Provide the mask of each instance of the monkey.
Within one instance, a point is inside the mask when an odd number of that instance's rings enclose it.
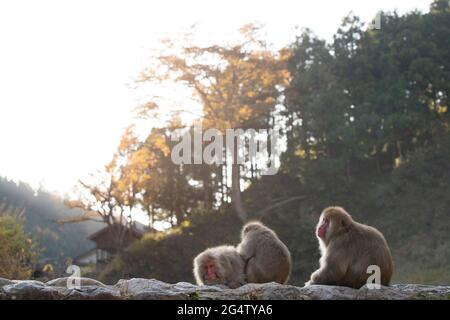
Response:
[[[257,283],[276,282],[282,284],[286,284],[290,275],[292,262],[290,252],[286,245],[280,240],[274,231],[257,221],[247,223],[242,229],[241,234],[241,242],[236,249],[246,262],[245,274],[247,283]]]
[[[358,289],[366,284],[369,276],[368,267],[372,265],[377,265],[380,269],[381,285],[389,286],[394,267],[393,261],[390,249],[382,233],[373,227],[356,222],[352,218],[342,207],[327,207],[322,213],[316,228],[316,236],[319,242],[321,254],[320,263],[320,268],[311,274],[310,280],[304,285],[317,284],[334,285],[350,287]]]
[[[234,289],[243,285],[246,284],[244,271],[245,267],[245,262],[234,246],[225,245],[207,249],[195,257],[193,272],[198,285],[213,285],[222,284]]]

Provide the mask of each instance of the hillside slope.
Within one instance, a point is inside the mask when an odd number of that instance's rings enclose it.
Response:
[[[244,200],[252,218],[259,218],[275,230],[291,250],[293,259],[293,270],[289,283],[295,285],[303,284],[318,266],[319,253],[317,241],[314,234],[315,225],[322,209],[330,205],[340,205],[345,207],[356,220],[376,227],[383,232],[392,250],[396,267],[393,283],[405,282],[435,284],[450,284],[450,183],[450,139],[441,144],[431,147],[422,148],[409,155],[402,165],[392,171],[383,175],[373,174],[370,179],[366,179],[357,183],[350,189],[343,188],[332,192],[319,191],[315,193],[291,177],[280,174],[263,178],[244,193]],[[172,283],[179,281],[194,281],[192,273],[192,259],[201,251],[208,247],[226,243],[235,245],[239,240],[239,230],[241,225],[229,207],[223,211],[210,214],[197,213],[191,222],[168,234],[147,235],[144,239],[131,246],[123,255],[112,262],[100,276],[103,281],[113,283],[121,278],[141,277],[148,278],[155,278]],[[302,196],[297,199],[269,210],[263,210],[282,200]],[[286,185],[290,185],[289,190],[284,189]]]
[[[53,264],[60,264],[68,257],[75,257],[93,247],[95,244],[88,240],[87,236],[98,230],[102,226],[98,223],[94,222],[85,222],[74,224],[61,225],[55,222],[59,219],[81,214],[76,210],[72,210],[65,206],[62,200],[58,197],[44,191],[35,191],[30,187],[23,183],[16,183],[0,177],[0,204],[5,208],[17,208],[24,211],[25,225],[25,229],[38,243],[43,252],[39,256],[41,261],[47,261]]]

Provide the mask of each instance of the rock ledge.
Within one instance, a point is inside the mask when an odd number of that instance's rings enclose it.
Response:
[[[450,286],[443,286],[408,284],[398,284],[378,289],[369,289],[366,285],[358,290],[345,287],[317,285],[305,287],[299,287],[274,283],[258,284],[248,284],[237,289],[230,289],[224,286],[198,286],[184,282],[169,284],[153,279],[134,278],[127,280],[120,280],[116,285],[105,285],[95,280],[87,278],[80,278],[80,287],[73,287],[74,279],[64,278],[55,279],[46,283],[30,280],[19,281],[0,278],[0,300],[34,299],[39,300],[174,300],[202,300],[209,299],[232,300],[330,300],[336,299],[343,300],[389,300],[424,299],[439,299],[450,300]]]

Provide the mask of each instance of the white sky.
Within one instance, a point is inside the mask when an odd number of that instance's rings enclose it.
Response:
[[[224,1],[211,0],[119,1],[106,0],[48,1],[1,0],[0,5],[0,175],[27,182],[36,187],[41,183],[47,190],[65,193],[82,177],[102,166],[110,160],[124,129],[132,120],[131,110],[137,105],[138,95],[129,86],[144,66],[150,49],[157,45],[159,39],[168,35],[187,31],[196,22],[203,36],[214,41],[226,38],[245,23],[258,21],[266,25],[269,40],[279,45],[286,44],[295,35],[294,26],[310,28],[321,37],[330,39],[345,15],[351,11],[368,22],[378,10],[397,10],[401,13],[415,9],[427,12],[431,0],[325,1],[275,0],[271,1],[230,0]]]

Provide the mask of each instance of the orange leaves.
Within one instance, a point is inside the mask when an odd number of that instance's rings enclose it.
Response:
[[[117,180],[117,189],[122,196],[123,200],[126,205],[132,205],[138,202],[142,202],[144,208],[151,204],[156,200],[166,182],[167,174],[163,172],[163,168],[167,167],[167,163],[171,161],[170,156],[171,149],[169,145],[170,140],[164,130],[154,129],[148,136],[145,141],[134,144],[124,144],[129,148],[122,151],[121,165],[119,169],[119,176]],[[176,127],[178,126],[176,121],[171,124]]]
[[[157,111],[159,108],[158,104],[152,101],[149,101],[140,106],[139,106],[134,110],[136,114],[139,118],[145,119],[149,118],[154,117],[154,115]]]
[[[219,129],[243,127],[269,118],[270,113],[274,110],[278,96],[290,80],[290,75],[286,67],[286,62],[291,55],[291,50],[283,49],[278,52],[271,50],[261,34],[262,26],[254,24],[248,24],[239,29],[240,39],[231,44],[216,44],[202,47],[187,41],[182,44],[178,48],[174,48],[174,42],[170,42],[165,53],[155,57],[159,65],[151,69],[160,71],[165,79],[170,79],[175,83],[184,85],[193,90],[193,98],[198,98],[203,108],[203,121],[205,126]],[[158,77],[154,77],[148,80],[158,81]]]
[[[246,121],[250,119],[252,115],[252,110],[249,106],[245,105],[238,109],[238,114],[237,121]]]
[[[122,153],[127,153],[136,145],[138,141],[136,137],[133,132],[134,125],[130,125],[130,126],[126,128],[125,132],[122,136],[118,149],[119,153],[124,154]]]
[[[152,144],[153,147],[161,151],[164,155],[164,156],[168,156],[169,155],[171,150],[167,144],[167,137],[164,136],[160,134],[155,134],[150,136],[150,140]]]

